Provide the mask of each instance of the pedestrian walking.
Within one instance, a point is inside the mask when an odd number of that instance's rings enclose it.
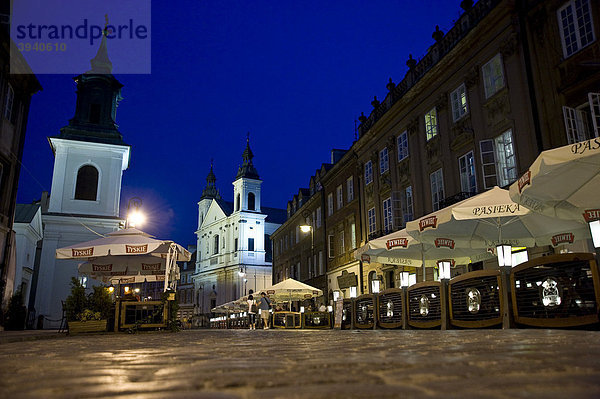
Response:
[[[248,306],[249,328],[251,330],[255,330],[256,321],[257,305],[252,294],[249,294],[247,302]]]
[[[266,295],[264,292],[261,292],[261,296],[260,300],[259,307],[260,312],[263,323],[263,329],[269,329],[269,317],[270,313],[269,311],[271,307],[271,301]]]

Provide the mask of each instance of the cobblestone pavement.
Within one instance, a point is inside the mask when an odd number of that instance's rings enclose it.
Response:
[[[398,398],[469,398],[600,398],[600,331],[520,330],[448,331],[371,331],[191,330],[175,334],[163,332],[128,334],[82,335],[35,341],[0,344],[0,397],[71,398],[109,397],[146,398]]]

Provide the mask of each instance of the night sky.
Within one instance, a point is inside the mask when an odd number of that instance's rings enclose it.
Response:
[[[231,201],[233,196],[232,182],[236,175],[248,131],[256,165],[262,180],[262,205],[283,208],[300,187],[308,187],[310,177],[323,162],[329,162],[331,148],[349,149],[354,139],[355,121],[362,111],[369,115],[374,94],[382,101],[387,92],[386,85],[390,76],[396,84],[405,76],[408,53],[419,59],[434,42],[431,35],[437,24],[446,33],[461,13],[460,0],[334,1],[210,1],[186,0],[177,3],[152,1],[152,73],[148,75],[118,75],[119,66],[113,61],[115,75],[124,85],[116,119],[124,141],[132,146],[130,168],[124,172],[120,211],[124,218],[128,198],[142,197],[144,211],[149,219],[143,230],[164,239],[170,238],[183,245],[194,244],[197,225],[197,206],[212,159],[219,189],[224,199]],[[75,112],[75,85],[71,75],[37,75],[44,89],[32,98],[18,196],[18,203],[26,203],[39,199],[43,190],[50,191],[54,158],[46,137],[57,135]],[[88,58],[95,56],[95,47]]]

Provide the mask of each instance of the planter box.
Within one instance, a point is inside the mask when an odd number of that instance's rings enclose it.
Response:
[[[91,332],[100,332],[107,331],[107,319],[103,319],[101,320],[78,321],[68,322],[68,333],[73,334]]]

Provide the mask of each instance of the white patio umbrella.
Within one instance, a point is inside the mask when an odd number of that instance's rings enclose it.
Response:
[[[425,266],[430,267],[437,266],[437,260],[443,260],[452,259],[458,264],[467,264],[473,261],[478,261],[493,256],[486,249],[480,248],[476,249],[466,248],[459,248],[451,243],[447,245],[439,245],[425,244],[420,242],[408,233],[406,229],[403,229],[370,241],[362,247],[357,250],[355,254],[356,259],[387,264],[415,267]],[[439,237],[441,240],[445,237]]]
[[[457,247],[480,248],[487,248],[502,244],[531,247],[545,245],[551,245],[555,246],[581,239],[589,239],[590,235],[586,225],[576,221],[561,220],[533,212],[513,202],[510,198],[508,191],[500,188],[495,187],[487,191],[425,216],[417,220],[408,222],[406,229],[408,233],[422,242],[435,245],[453,245]]]
[[[590,140],[545,151],[540,154],[523,176],[510,186],[509,190],[512,200],[532,210],[546,215],[569,220],[589,221],[594,218],[600,218],[600,138],[595,138]]]
[[[56,249],[56,259],[78,259],[92,261],[98,264],[116,264],[116,256],[123,257],[119,263],[133,262],[125,258],[138,256],[156,258],[165,260],[164,277],[166,291],[169,283],[169,277],[173,277],[177,274],[176,261],[190,261],[191,255],[189,251],[170,240],[160,240],[140,230],[130,228],[110,233],[105,237]],[[125,274],[129,278],[140,279],[150,281],[148,277],[136,277],[142,273],[135,273]],[[147,264],[156,263],[156,259]]]
[[[107,283],[115,282],[124,283],[129,283],[163,281],[165,280],[166,264],[166,259],[147,255],[130,256],[122,255],[116,256],[104,256],[92,259],[79,265],[79,273]],[[176,266],[171,270],[172,276],[168,279],[173,280],[179,279],[179,267]]]
[[[260,299],[260,293],[265,292],[269,297],[271,299],[276,302],[285,301],[295,301],[308,299],[321,296],[324,294],[321,290],[293,279],[289,278],[278,283],[272,286],[259,291],[253,295]]]

